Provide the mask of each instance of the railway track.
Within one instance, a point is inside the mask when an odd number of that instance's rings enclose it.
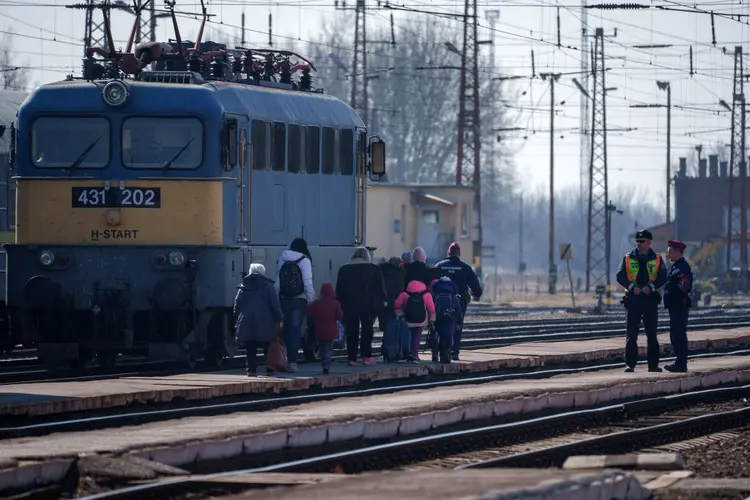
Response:
[[[732,437],[727,431],[747,426],[750,422],[750,408],[745,399],[750,393],[750,385],[697,391],[666,397],[645,399],[591,409],[564,412],[517,421],[429,434],[419,437],[377,444],[365,442],[353,445],[348,449],[321,455],[320,450],[299,452],[297,456],[279,463],[268,463],[269,457],[247,457],[246,462],[251,466],[221,471],[221,464],[215,464],[218,472],[125,487],[84,497],[88,500],[162,498],[192,498],[200,498],[200,488],[211,484],[211,479],[265,472],[335,472],[347,474],[404,468],[436,468],[541,467],[558,466],[569,456],[584,454],[625,453],[661,446],[702,436]]]
[[[587,340],[619,336],[623,334],[622,321],[603,318],[592,321],[562,319],[548,320],[541,324],[528,321],[516,321],[512,322],[494,321],[467,324],[461,347],[466,350],[499,347],[518,343],[573,340]],[[104,380],[129,375],[138,374],[144,376],[165,375],[183,373],[188,370],[197,372],[216,371],[217,367],[211,367],[198,364],[192,369],[180,363],[149,362],[136,358],[126,358],[110,369],[96,368],[86,375],[80,375],[70,372],[50,372],[31,360],[29,365],[20,365],[5,366],[0,361],[0,384],[13,384],[44,381],[65,382],[95,380]],[[706,314],[689,318],[689,328],[698,329],[736,328],[750,325],[750,314]],[[240,351],[235,357],[225,359],[221,369],[243,368],[244,364],[244,352]],[[344,360],[347,352],[343,349],[335,349],[333,360]],[[375,353],[379,351],[382,334],[377,334],[373,346]],[[668,321],[660,319],[659,330],[665,332],[668,328]],[[422,348],[426,348],[423,341]]]

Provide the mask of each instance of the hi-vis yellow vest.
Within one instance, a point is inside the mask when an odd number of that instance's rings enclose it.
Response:
[[[630,257],[632,256],[628,253],[625,257],[625,267],[628,279],[631,282],[635,282],[639,271],[639,261]],[[661,263],[661,256],[657,254],[656,259],[648,261],[646,264],[649,280],[649,281],[653,282],[657,279],[658,273]]]

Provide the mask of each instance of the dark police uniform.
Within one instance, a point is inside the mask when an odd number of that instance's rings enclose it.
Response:
[[[626,327],[627,331],[625,353],[626,371],[633,371],[637,363],[638,353],[637,339],[642,319],[647,338],[647,355],[649,371],[661,371],[658,365],[660,356],[657,334],[658,318],[658,307],[661,297],[657,291],[667,282],[666,266],[662,258],[651,249],[642,255],[636,248],[624,257],[616,278],[618,283],[627,290],[626,294],[622,302],[627,310]],[[645,229],[636,233],[636,239],[653,239],[651,233]],[[651,292],[647,295],[642,292],[636,296],[634,292],[635,287],[642,288],[649,285]]]
[[[470,300],[469,293],[469,288],[473,296],[478,300],[481,296],[483,291],[474,270],[467,264],[460,260],[460,248],[458,244],[454,242],[449,247],[448,253],[449,257],[437,263],[435,267],[440,270],[440,274],[447,277],[456,285],[459,290],[461,298],[462,313],[456,328],[452,346],[452,356],[453,360],[458,360],[461,343],[463,324],[467,308]]]
[[[666,370],[672,372],[687,372],[688,341],[687,336],[687,327],[690,305],[691,307],[690,293],[692,289],[693,277],[690,265],[683,257],[672,264],[664,291],[664,306],[668,309],[670,318],[670,339],[676,358],[674,364],[665,366]],[[667,242],[669,246],[683,252],[686,246],[683,242],[675,240]]]

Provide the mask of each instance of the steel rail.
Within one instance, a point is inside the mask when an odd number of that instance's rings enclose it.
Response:
[[[172,374],[185,373],[185,369],[169,369],[169,365],[179,365],[179,362],[164,362],[150,361],[116,366],[114,370],[128,370],[112,373],[96,373],[81,376],[44,378],[54,372],[39,370],[8,372],[0,372],[0,383],[9,385],[36,382],[62,382],[104,380],[136,374],[143,376],[164,376]],[[612,337],[623,333],[623,326],[615,323],[617,326],[610,329],[577,330],[565,332],[538,333],[545,330],[537,326],[528,326],[513,335],[501,336],[479,336],[472,334],[461,341],[466,350],[499,347],[521,343],[568,340],[589,340]],[[701,318],[693,320],[688,326],[701,329],[734,328],[750,326],[750,316],[738,317]],[[243,367],[244,355],[238,355],[231,358],[227,358],[221,367],[208,367],[190,370],[197,373],[209,371],[226,370]],[[345,349],[335,349],[333,360],[344,360]],[[140,374],[139,370],[154,367],[166,367]],[[590,326],[586,324],[575,325],[576,328]],[[372,348],[377,349],[379,344],[374,343]],[[424,350],[425,342],[420,346]],[[528,332],[534,333],[528,336]]]
[[[632,416],[638,413],[652,413],[712,398],[723,399],[750,394],[750,385],[702,390],[670,396],[651,398],[588,409],[561,412],[550,415],[514,422],[437,434],[359,448],[271,465],[172,479],[126,487],[85,497],[80,500],[103,500],[141,498],[145,495],[160,494],[171,488],[189,485],[194,482],[246,474],[273,472],[308,472],[338,469],[348,473],[370,470],[380,470],[414,460],[415,455],[420,457],[437,455],[448,446],[460,449],[481,449],[492,445],[488,443],[490,439],[506,439],[511,442],[525,441],[522,436],[526,433],[538,436],[540,429],[550,429],[573,424],[579,427],[585,423]],[[670,433],[690,431],[701,432],[734,426],[750,419],[750,407],[742,409],[711,413],[678,421],[631,430],[581,441],[589,444],[575,448],[577,452],[587,446],[598,446],[608,442],[610,447],[633,439],[633,447],[649,439],[661,439]],[[501,460],[478,462],[485,465],[470,464],[474,467],[487,466]],[[636,444],[635,439],[642,440]]]
[[[279,397],[273,396],[249,400],[184,407],[93,416],[4,427],[0,427],[0,440],[14,438],[40,436],[55,432],[72,432],[78,430],[90,430],[131,425],[135,422],[142,423],[197,416],[210,416],[241,411],[258,412],[306,403],[324,401],[348,397],[364,397],[410,390],[467,385],[476,385],[507,380],[536,379],[543,379],[566,374],[584,373],[622,367],[622,363],[606,363],[574,368],[546,369],[542,370],[526,369],[509,373],[416,383],[401,384],[359,389],[344,389],[319,393],[310,393]],[[729,356],[750,355],[750,349],[719,353],[694,354],[691,359]],[[638,365],[644,365],[647,361],[639,361]],[[661,361],[672,361],[672,356]]]

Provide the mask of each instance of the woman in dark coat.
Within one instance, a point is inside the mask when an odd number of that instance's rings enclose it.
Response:
[[[246,365],[248,377],[256,376],[257,364],[257,349],[262,348],[267,355],[269,343],[276,338],[278,324],[282,321],[283,317],[278,295],[274,287],[274,282],[265,277],[265,267],[257,262],[250,265],[249,274],[245,276],[236,296],[234,306],[236,341],[246,348]],[[273,369],[267,368],[267,375],[273,375]]]

